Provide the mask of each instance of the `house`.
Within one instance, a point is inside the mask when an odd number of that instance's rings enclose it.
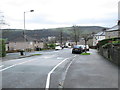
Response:
[[[100,41],[104,39],[105,39],[105,31],[100,31],[102,32],[98,32],[97,34],[94,34],[93,39],[93,46],[96,46],[99,40]]]
[[[31,37],[27,36],[24,38],[22,35],[21,37],[17,37],[13,39],[8,41],[7,48],[8,52],[10,50],[26,50],[24,49],[31,50],[35,50],[35,48],[39,48],[37,47],[42,48],[43,48],[44,44],[43,46],[43,42],[40,41]]]
[[[117,25],[111,28],[106,30],[106,34],[105,35],[106,39],[115,38],[120,37],[120,20],[119,20]]]

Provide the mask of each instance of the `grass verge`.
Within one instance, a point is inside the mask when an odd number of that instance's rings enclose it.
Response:
[[[90,55],[90,53],[82,53],[79,55]]]
[[[43,55],[41,54],[32,54],[34,55],[30,55],[32,56]]]

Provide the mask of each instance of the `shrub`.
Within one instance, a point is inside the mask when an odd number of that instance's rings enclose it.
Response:
[[[56,44],[48,44],[48,48],[53,49],[55,49]]]
[[[120,41],[112,41],[113,44],[120,44]]]
[[[97,46],[100,47],[108,43],[114,43],[112,44],[116,43],[120,43],[120,37],[118,38],[105,39],[98,42]]]
[[[5,57],[6,55],[6,51],[5,44],[5,40],[4,39],[0,39],[0,57]]]

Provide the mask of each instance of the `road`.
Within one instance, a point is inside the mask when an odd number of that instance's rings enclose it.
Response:
[[[47,88],[92,88],[118,88],[118,68],[114,65],[99,55],[98,54],[96,50],[90,50],[91,55],[87,55],[71,54],[71,49],[62,49],[64,50],[53,51],[41,52],[42,55],[19,59],[7,61],[3,62],[2,64],[0,72],[2,72],[2,88]]]

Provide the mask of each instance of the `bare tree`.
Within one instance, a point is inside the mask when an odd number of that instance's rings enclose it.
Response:
[[[77,35],[76,26],[74,24],[73,28],[74,40],[77,46]]]
[[[80,27],[75,25],[73,27],[73,35],[76,46],[77,45],[80,37],[82,33],[82,31],[80,31]]]
[[[0,12],[0,26],[3,27],[1,26],[5,25],[4,17],[2,13],[4,12]]]
[[[9,24],[5,22],[5,18],[3,14],[4,13],[0,11],[0,28],[1,30],[4,25],[11,26]]]
[[[85,54],[87,51],[87,44],[88,40],[92,38],[92,34],[84,34],[82,37],[85,42]]]
[[[60,30],[60,43],[62,47],[63,41],[63,32],[64,31]]]

